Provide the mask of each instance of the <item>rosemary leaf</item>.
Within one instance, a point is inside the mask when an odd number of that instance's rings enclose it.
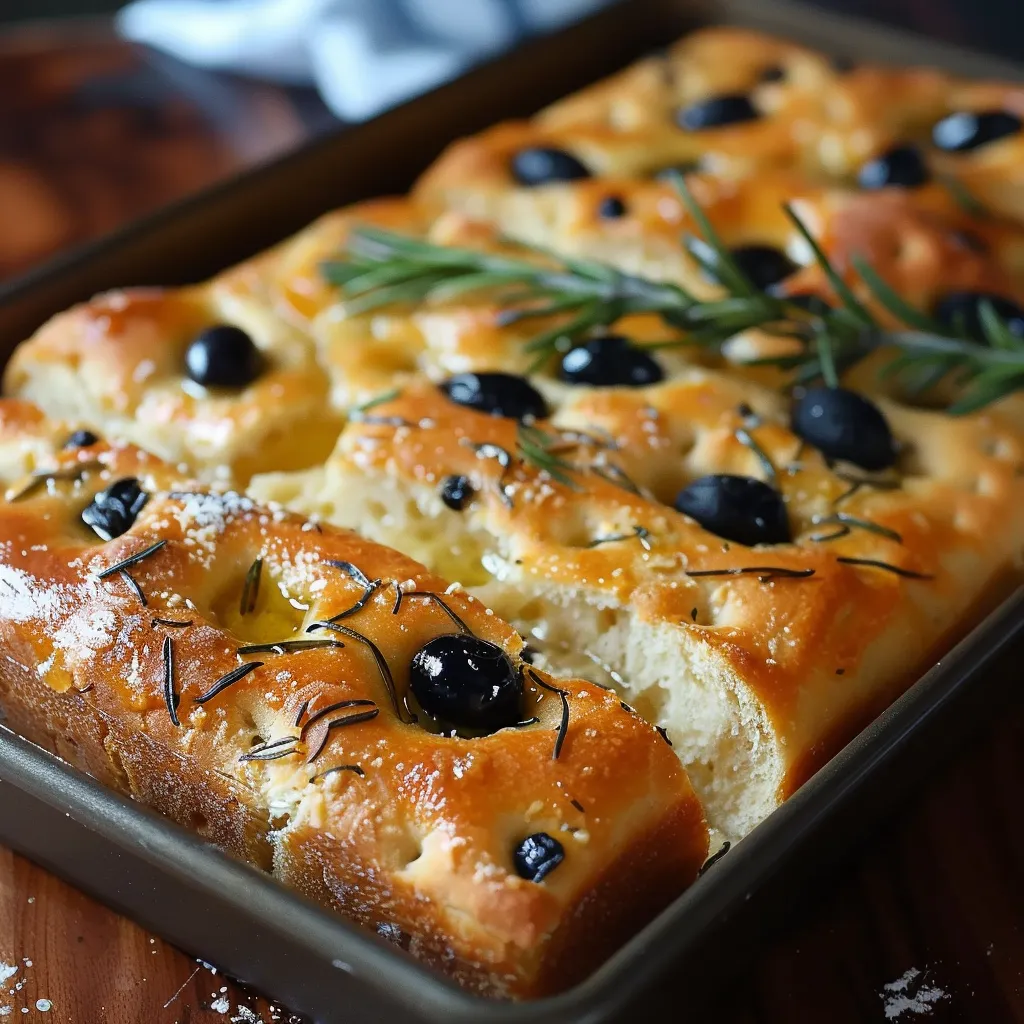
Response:
[[[567,474],[577,470],[574,466],[555,454],[552,449],[555,440],[537,428],[520,423],[517,434],[517,449],[523,461],[548,474],[553,479],[577,492],[583,488]]]
[[[1024,353],[1024,339],[1011,331],[1006,323],[1001,320],[992,303],[989,299],[984,299],[978,303],[979,318],[986,340],[991,348],[1020,353]]]
[[[852,257],[852,264],[877,301],[901,322],[922,331],[940,333],[943,329],[941,324],[903,299],[865,260],[856,255]]]
[[[784,203],[782,208],[812,250],[816,260],[848,312],[864,327],[874,327],[874,321],[870,314],[859,301],[828,259],[818,242],[800,218],[790,203]]]
[[[697,247],[706,257],[708,250],[715,252],[715,258],[712,265],[704,264],[705,268],[725,285],[741,295],[756,295],[756,289],[735,261],[686,183],[682,174],[675,170],[666,174],[666,179],[677,191],[700,230],[702,246]],[[695,256],[703,263],[701,256]]]

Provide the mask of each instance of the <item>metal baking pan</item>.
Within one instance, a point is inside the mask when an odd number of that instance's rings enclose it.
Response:
[[[684,1006],[695,1018],[725,975],[741,966],[772,923],[787,918],[823,874],[848,856],[870,823],[901,799],[1012,694],[1024,646],[1024,591],[1019,589],[753,833],[582,984],[556,997],[519,1004],[492,1002],[466,993],[397,950],[90,778],[0,726],[0,840],[186,950],[322,1024],[392,1021],[501,1024],[596,1024],[666,1010],[679,1020]],[[326,210],[384,190],[402,191],[450,139],[506,117],[523,115],[705,22],[733,22],[776,32],[853,58],[939,65],[967,74],[1020,79],[1021,70],[998,60],[796,4],[765,0],[625,0],[567,31],[537,41],[373,122],[350,128],[70,255],[0,290],[0,353],[4,357],[48,316],[106,287],[195,281],[280,239]]]

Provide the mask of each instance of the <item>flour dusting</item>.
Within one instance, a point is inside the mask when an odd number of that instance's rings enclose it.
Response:
[[[0,962],[0,984],[5,982],[16,974],[18,970],[18,965],[9,965],[1,961]]]
[[[895,1020],[907,1013],[919,1015],[930,1015],[936,1003],[949,998],[949,994],[937,986],[928,982],[927,974],[916,968],[909,968],[901,977],[883,986],[882,998],[884,1003],[885,1020]]]

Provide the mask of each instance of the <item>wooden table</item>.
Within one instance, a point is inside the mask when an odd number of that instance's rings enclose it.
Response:
[[[868,840],[866,850],[813,907],[780,924],[780,935],[714,1008],[714,1024],[813,1024],[883,1021],[1024,1021],[1024,765],[1023,706],[998,723],[897,817]],[[87,240],[150,209],[293,146],[332,122],[314,95],[201,73],[139,52],[112,40],[104,24],[84,22],[70,29],[21,31],[0,42],[0,276],[16,274],[66,246]],[[22,1020],[69,1024],[244,1024],[298,1021],[286,1011],[267,1004],[22,859],[0,848],[0,1024]]]

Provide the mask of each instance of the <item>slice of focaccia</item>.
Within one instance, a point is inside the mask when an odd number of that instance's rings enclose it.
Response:
[[[405,556],[346,531],[322,527],[239,494],[200,491],[163,462],[134,447],[108,444],[48,420],[27,402],[0,402],[0,535],[0,643],[0,713],[14,730],[451,974],[472,989],[498,996],[538,995],[573,983],[691,882],[707,854],[708,836],[699,802],[665,739],[615,695],[587,682],[558,678],[524,660],[520,635],[478,601]]]
[[[82,422],[107,436],[131,439],[169,462],[208,467],[208,475],[228,482],[283,463],[299,468],[318,463],[332,447],[342,422],[327,413],[328,382],[307,337],[262,303],[213,284],[181,289],[139,289],[102,295],[52,319],[38,331],[31,344],[18,349],[5,370],[5,392],[31,400],[52,415]],[[296,434],[305,437],[302,446],[294,443]]]

